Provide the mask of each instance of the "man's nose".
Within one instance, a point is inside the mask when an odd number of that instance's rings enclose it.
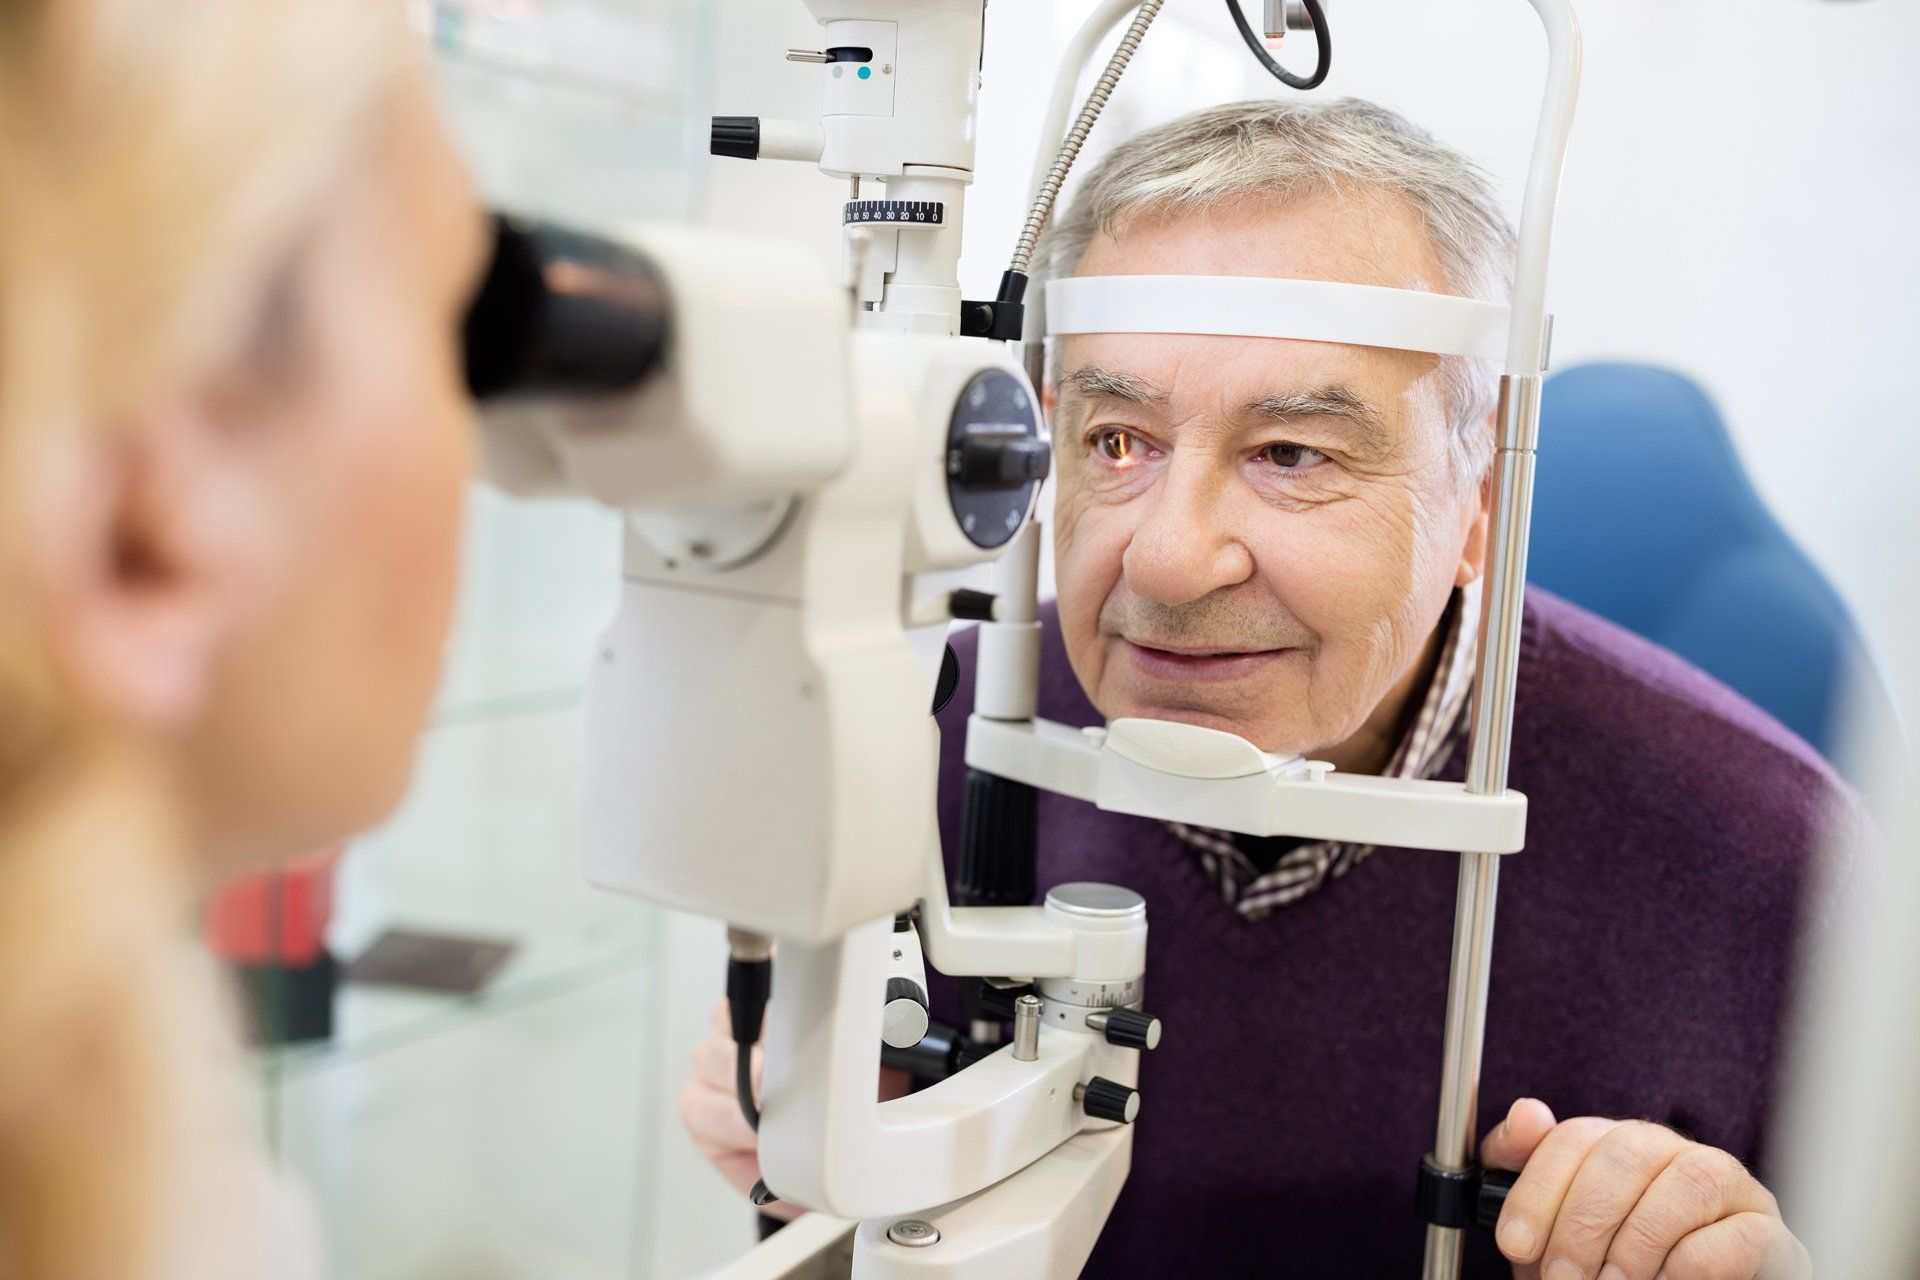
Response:
[[[1190,603],[1216,590],[1244,582],[1253,572],[1253,559],[1230,520],[1231,485],[1205,468],[1182,469],[1176,464],[1142,500],[1146,505],[1123,558],[1124,575],[1129,588],[1142,597],[1170,607]]]

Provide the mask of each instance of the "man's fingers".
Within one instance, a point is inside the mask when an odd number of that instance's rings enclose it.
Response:
[[[1668,1280],[1804,1280],[1812,1275],[1809,1256],[1776,1215],[1755,1211],[1735,1214],[1689,1234],[1677,1243],[1667,1258],[1660,1274]]]
[[[1496,1241],[1503,1255],[1515,1263],[1532,1263],[1541,1257],[1560,1207],[1582,1162],[1593,1145],[1618,1123],[1593,1117],[1583,1117],[1559,1123],[1538,1143],[1507,1197],[1496,1231]]]
[[[1533,1098],[1520,1098],[1513,1103],[1506,1116],[1486,1137],[1479,1148],[1479,1157],[1483,1167],[1515,1171],[1522,1169],[1535,1149],[1556,1124],[1553,1112],[1545,1103]]]
[[[711,1034],[694,1049],[690,1076],[680,1098],[681,1119],[703,1154],[732,1186],[745,1196],[761,1177],[757,1149],[758,1137],[741,1112],[736,1087],[737,1058],[728,1003],[723,999],[713,1007]],[[763,1095],[764,1047],[757,1043],[751,1050],[751,1086],[757,1101]],[[760,1208],[762,1213],[785,1221],[798,1217],[804,1210],[781,1200]]]
[[[697,1080],[690,1080],[682,1092],[678,1106],[683,1123],[701,1151],[711,1160],[729,1152],[757,1152],[757,1135],[740,1112],[736,1095],[731,1087],[721,1090],[709,1087]]]
[[[1654,1280],[1682,1240],[1724,1220],[1755,1213],[1778,1220],[1773,1196],[1734,1159],[1724,1151],[1689,1143],[1668,1162],[1616,1232],[1607,1259],[1628,1280]]]
[[[690,1067],[692,1076],[715,1087],[731,1081],[733,1073],[734,1047],[730,1040],[710,1036],[696,1045],[691,1058]]]
[[[1593,1277],[1600,1272],[1617,1232],[1667,1166],[1694,1145],[1667,1128],[1642,1121],[1627,1121],[1614,1126],[1592,1145],[1577,1169],[1553,1223],[1542,1260],[1544,1277]]]

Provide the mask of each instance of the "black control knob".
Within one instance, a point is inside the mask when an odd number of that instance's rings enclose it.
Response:
[[[884,1044],[895,1049],[911,1049],[924,1038],[929,1028],[928,999],[926,992],[908,977],[896,976],[888,978],[884,998],[882,1038]]]
[[[1101,1032],[1109,1044],[1148,1051],[1157,1048],[1162,1036],[1162,1026],[1159,1019],[1138,1010],[1123,1008],[1117,1008],[1088,1014],[1086,1022],[1091,1029]]]
[[[959,488],[971,492],[1012,490],[1045,480],[1050,468],[1050,449],[1046,442],[1030,435],[1007,432],[983,432],[968,436],[950,453],[948,465],[949,477]]]
[[[757,116],[716,116],[711,119],[710,154],[717,156],[754,160],[758,158],[761,141],[761,122]]]
[[[1075,1095],[1088,1115],[1094,1118],[1120,1123],[1131,1123],[1139,1116],[1140,1096],[1137,1090],[1100,1077],[1095,1077],[1084,1085],[1076,1086]]]
[[[1014,369],[998,366],[981,369],[957,395],[942,458],[951,510],[960,533],[976,546],[991,550],[1005,545],[1025,526],[1051,460],[1045,440],[1039,403],[1027,381]]]

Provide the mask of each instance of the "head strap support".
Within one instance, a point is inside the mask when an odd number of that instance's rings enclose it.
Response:
[[[1329,281],[1265,277],[1120,275],[1072,277],[1048,282],[1044,305],[1049,335],[1108,333],[1189,334],[1293,339],[1368,346],[1506,361],[1510,309],[1503,305],[1449,295]]]

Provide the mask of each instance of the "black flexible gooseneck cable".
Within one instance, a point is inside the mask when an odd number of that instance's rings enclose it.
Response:
[[[1295,89],[1309,90],[1317,87],[1325,80],[1331,65],[1331,42],[1327,21],[1319,0],[1301,0],[1312,22],[1317,48],[1317,65],[1310,75],[1302,77],[1290,73],[1271,56],[1245,16],[1240,0],[1226,0],[1227,7],[1244,41],[1255,56],[1273,76]]]

